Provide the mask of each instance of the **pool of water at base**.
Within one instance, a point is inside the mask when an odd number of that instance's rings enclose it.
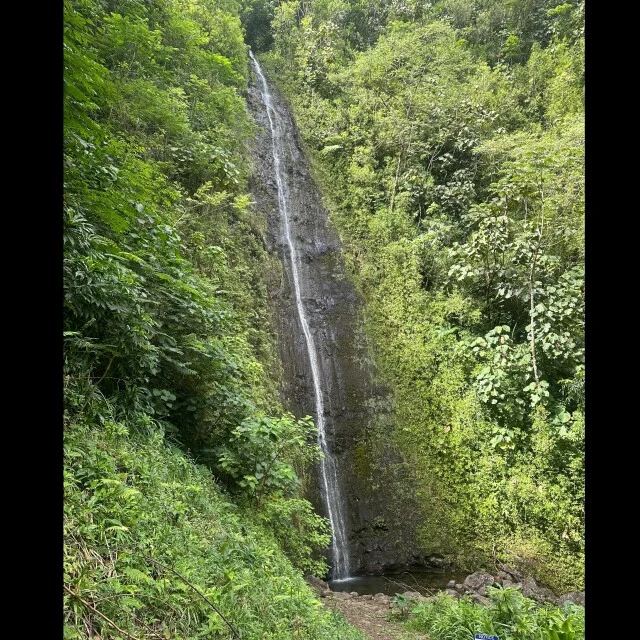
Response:
[[[434,570],[426,572],[405,572],[397,574],[382,575],[354,576],[346,579],[329,581],[328,583],[331,590],[336,591],[356,592],[361,595],[381,593],[391,596],[408,591],[417,591],[424,595],[428,595],[444,589],[450,580],[454,580],[458,583],[462,583],[468,574],[464,572],[457,572],[449,570]]]

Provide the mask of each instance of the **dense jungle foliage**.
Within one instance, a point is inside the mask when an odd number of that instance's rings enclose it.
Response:
[[[303,572],[326,573],[321,554],[331,540],[327,524],[302,497],[306,466],[319,456],[312,421],[283,414],[278,398],[279,365],[274,353],[264,275],[270,267],[261,236],[262,221],[249,209],[247,140],[253,131],[242,95],[247,86],[248,56],[236,2],[221,0],[67,0],[64,7],[64,638],[273,638],[362,638],[340,617],[324,610],[302,578]]]
[[[376,344],[376,359],[394,387],[397,421],[392,437],[413,472],[423,511],[422,543],[437,548],[469,568],[501,562],[520,567],[557,590],[584,589],[584,2],[553,0],[390,0],[294,0],[276,3],[253,0],[243,10],[248,38],[290,101],[325,194],[332,220],[341,236],[350,271],[366,303],[367,331]]]
[[[497,585],[487,587],[488,604],[475,603],[464,598],[457,600],[444,591],[428,602],[418,602],[410,596],[398,594],[393,598],[391,618],[403,621],[407,628],[428,633],[429,640],[467,640],[477,634],[485,634],[489,637],[498,637],[505,640],[580,640],[585,638],[585,609],[568,601],[560,608],[541,604],[524,596],[519,589]]]
[[[415,479],[423,511],[422,541],[472,568],[497,561],[522,567],[557,590],[583,589],[584,523],[584,206],[583,3],[552,0],[293,0],[64,0],[64,638],[126,638],[361,639],[362,634],[320,606],[301,574],[325,574],[329,527],[304,498],[306,471],[319,455],[312,422],[284,413],[278,398],[280,374],[265,278],[278,268],[261,240],[266,223],[252,207],[247,187],[250,165],[247,142],[255,132],[243,101],[249,74],[248,41],[289,98],[324,191],[352,276],[366,303],[367,332],[376,345],[375,357],[394,388],[396,421],[393,437]],[[419,611],[414,623],[434,636],[457,616],[468,621],[485,614],[444,600]],[[580,613],[566,614],[580,628]]]

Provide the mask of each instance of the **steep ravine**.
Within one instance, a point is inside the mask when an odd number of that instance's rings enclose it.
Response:
[[[264,86],[253,65],[248,97],[249,109],[259,128],[253,151],[255,169],[251,182],[254,205],[268,219],[264,243],[275,258],[270,290],[275,312],[274,322],[283,368],[282,400],[285,408],[298,416],[313,415],[318,425],[316,406],[323,407],[323,425],[331,460],[335,464],[339,510],[344,521],[343,535],[349,575],[406,569],[418,570],[442,561],[429,550],[416,548],[415,531],[418,510],[412,498],[411,481],[388,437],[393,425],[393,400],[369,357],[361,319],[362,307],[354,288],[346,276],[338,237],[331,225],[320,194],[312,178],[293,119],[281,95],[269,83],[270,122],[265,106]],[[322,494],[326,483],[319,469],[308,496],[319,511],[335,520],[337,516],[329,513]],[[281,196],[284,182],[287,193],[287,220],[283,219]],[[291,261],[292,253],[296,258],[297,292]],[[316,372],[311,368],[310,349],[315,350]],[[321,399],[314,388],[314,376],[320,380]],[[272,130],[279,138],[275,157]]]

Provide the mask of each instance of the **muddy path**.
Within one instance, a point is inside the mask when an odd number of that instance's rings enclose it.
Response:
[[[425,634],[406,630],[400,621],[388,618],[391,610],[387,597],[365,595],[361,596],[343,597],[348,594],[337,592],[322,599],[324,606],[330,610],[339,612],[354,626],[363,631],[370,640],[429,640],[429,636]]]

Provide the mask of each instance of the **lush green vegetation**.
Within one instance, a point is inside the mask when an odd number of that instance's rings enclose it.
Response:
[[[569,602],[565,603],[561,609],[553,606],[539,606],[534,600],[524,597],[520,591],[512,588],[488,587],[487,592],[490,603],[487,607],[465,599],[457,600],[444,593],[438,595],[433,601],[417,603],[404,596],[398,595],[394,602],[394,617],[406,621],[407,628],[428,633],[431,640],[466,640],[479,633],[498,636],[502,640],[578,640],[584,638],[585,626],[584,609]]]
[[[332,219],[341,236],[351,274],[366,302],[367,331],[376,344],[376,358],[394,388],[397,420],[393,436],[413,473],[423,509],[422,543],[454,556],[462,566],[472,568],[498,560],[520,567],[558,590],[583,589],[584,533],[584,230],[583,4],[553,0],[402,2],[323,0],[294,0],[273,5],[257,2],[247,5],[245,19],[271,27],[273,46],[262,57],[290,100],[325,192]],[[265,38],[254,43],[259,49],[270,46]]]
[[[264,275],[271,269],[261,234],[264,223],[252,212],[246,187],[249,164],[247,141],[252,132],[244,101],[248,64],[238,6],[234,1],[67,0],[64,12],[64,179],[64,470],[64,638],[322,638],[361,638],[343,619],[325,612],[302,579],[303,572],[325,573],[326,565],[319,554],[329,543],[328,525],[301,496],[305,467],[319,456],[311,423],[283,413],[276,393],[280,372],[274,349]]]
[[[250,165],[246,142],[254,132],[243,101],[249,72],[245,38],[258,50],[290,99],[327,197],[353,279],[366,301],[366,329],[376,345],[375,356],[394,389],[397,412],[393,438],[411,469],[422,507],[422,543],[450,554],[469,569],[496,559],[526,569],[558,590],[583,589],[584,342],[583,335],[583,4],[555,0],[461,1],[304,0],[273,3],[260,0],[66,0],[64,6],[64,455],[64,609],[66,638],[315,638],[361,638],[343,619],[324,610],[300,577],[303,572],[325,573],[321,552],[330,541],[327,524],[303,497],[305,469],[319,458],[311,422],[284,413],[277,397],[280,369],[273,342],[266,279],[275,266],[263,247],[264,222],[252,208],[246,186]],[[569,639],[582,632],[581,611],[540,609],[505,589],[487,610],[443,598],[415,609],[410,623],[437,638],[457,638],[455,629],[482,630],[516,638]]]
[[[273,639],[297,638],[358,640],[363,637],[336,615],[325,610],[281,549],[263,512],[252,515],[221,494],[208,469],[195,464],[178,449],[165,444],[162,432],[156,428],[146,434],[130,432],[124,423],[106,419],[98,429],[93,425],[74,423],[65,432],[64,586],[65,596],[65,638],[154,638],[210,639],[214,638]],[[288,530],[292,530],[295,518],[288,519]]]

